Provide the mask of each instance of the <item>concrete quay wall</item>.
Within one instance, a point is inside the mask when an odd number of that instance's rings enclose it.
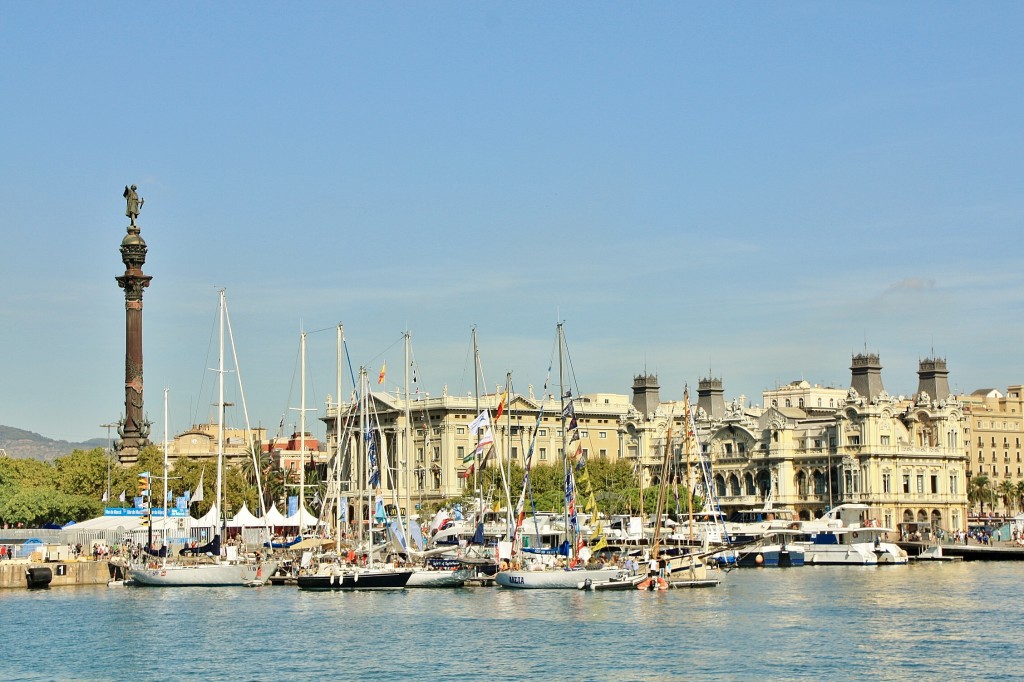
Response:
[[[53,577],[49,587],[77,585],[105,585],[110,578],[110,567],[108,561],[39,562],[20,560],[0,561],[0,589],[8,588],[27,589],[26,569],[40,567],[50,568]]]

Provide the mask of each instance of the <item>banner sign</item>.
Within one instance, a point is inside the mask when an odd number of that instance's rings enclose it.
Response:
[[[105,508],[104,512],[104,516],[111,517],[139,517],[148,515],[150,510],[137,508],[121,508]],[[173,518],[180,518],[188,516],[187,510],[172,508],[167,510],[167,516]],[[152,517],[155,519],[162,518],[165,511],[161,508],[156,508],[152,510]]]

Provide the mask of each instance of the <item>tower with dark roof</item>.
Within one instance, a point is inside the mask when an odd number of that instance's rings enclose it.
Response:
[[[881,394],[884,390],[881,374],[882,367],[878,353],[862,353],[853,356],[851,365],[852,379],[851,385],[861,397],[869,400]]]

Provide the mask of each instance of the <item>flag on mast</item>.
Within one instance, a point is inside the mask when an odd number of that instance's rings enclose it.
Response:
[[[486,410],[484,410],[473,420],[469,426],[469,429],[472,434],[476,435],[481,428],[489,429],[490,423],[488,414]]]
[[[108,502],[109,498],[109,492],[105,491],[102,497],[101,501],[105,503]]]
[[[385,380],[386,370],[386,360],[385,360],[379,373],[377,384],[383,384]]]
[[[119,501],[123,503],[124,502],[126,501],[126,492],[127,491],[123,490],[119,497]]]
[[[504,413],[506,402],[508,398],[508,389],[506,388],[501,397],[495,413],[495,417],[494,418],[496,422],[502,415]]]

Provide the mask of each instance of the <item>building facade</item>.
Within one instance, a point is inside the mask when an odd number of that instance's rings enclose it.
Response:
[[[194,460],[215,462],[218,452],[218,427],[216,423],[194,424],[188,430],[175,436],[168,444],[168,457],[172,461],[180,457],[188,457]],[[225,427],[223,431],[223,451],[226,463],[238,463],[250,457],[249,450],[250,439],[259,445],[266,442],[266,430],[261,427],[252,429],[251,433],[247,435],[246,429]]]
[[[502,396],[496,393],[479,397],[449,395],[446,389],[440,397],[419,397],[407,403],[401,396],[380,392],[370,394],[365,412],[371,416],[373,447],[379,462],[380,489],[385,499],[397,499],[400,507],[413,510],[464,496],[473,486],[472,467],[480,462],[473,457],[478,439],[469,426],[484,409],[493,417]],[[534,397],[532,389],[528,395],[512,394],[507,397],[503,416],[491,427],[496,445],[484,465],[489,467],[512,460],[521,463],[532,444],[534,465],[561,464],[563,440],[560,400],[553,395]],[[639,452],[639,442],[623,429],[623,416],[632,408],[626,396],[617,394],[592,394],[579,396],[573,401],[585,456],[617,461],[625,451]],[[335,407],[329,407],[324,418],[329,453],[337,452],[339,424],[342,435],[341,494],[365,497],[369,477],[367,445],[365,421],[355,425],[356,417],[346,421],[343,415],[355,415],[356,406],[341,404],[343,418],[338,421]]]
[[[879,356],[872,354],[853,355],[850,388],[845,391],[797,382],[763,394],[765,407],[759,410],[734,402],[717,419],[704,409],[698,424],[704,451],[712,463],[715,491],[723,511],[761,505],[770,499],[777,505],[792,508],[804,519],[816,517],[837,504],[856,502],[873,506],[882,525],[892,528],[903,522],[928,523],[947,530],[967,527],[967,473],[963,445],[964,406],[948,392],[939,400],[926,390],[943,391],[930,369],[935,360],[922,361],[919,371],[919,390],[910,400],[890,396],[883,387]]]
[[[877,510],[879,522],[891,528],[905,522],[928,523],[947,530],[966,527],[968,476],[963,434],[965,414],[962,402],[948,393],[944,361],[924,360],[919,367],[919,388],[912,398],[891,397],[883,388],[879,356],[872,354],[853,355],[850,388],[827,387],[799,381],[764,392],[762,406],[747,405],[744,397],[726,402],[721,378],[701,378],[693,407],[699,451],[711,465],[711,485],[724,512],[761,505],[770,499],[810,519],[843,502],[866,503]],[[379,459],[381,494],[410,510],[463,496],[472,486],[471,467],[477,440],[469,427],[481,409],[494,413],[501,396],[453,396],[446,393],[439,397],[421,397],[408,402],[393,393],[372,393],[365,411],[372,416],[373,447]],[[693,464],[698,452],[686,452],[683,399],[662,401],[657,376],[644,373],[634,377],[632,398],[618,394],[577,395],[574,408],[586,457],[633,462],[641,486],[657,484],[668,445],[672,475],[681,478],[688,459]],[[510,459],[519,463],[533,444],[533,464],[560,464],[562,455],[561,401],[553,395],[536,396],[511,394],[502,417],[493,427],[496,448],[487,466]],[[365,495],[368,477],[365,421],[360,428],[342,427],[342,495]],[[329,408],[325,419],[330,453],[338,447],[335,409]],[[353,405],[341,405],[342,415],[353,413]]]
[[[980,389],[967,396],[961,396],[966,418],[964,437],[965,452],[970,476],[986,477],[996,498],[995,506],[1008,516],[1018,510],[1016,495],[1011,493],[1011,486],[1019,492],[1024,480],[1024,467],[1021,444],[1024,434],[1024,386],[1017,385],[1008,387],[1005,395],[996,389]],[[980,507],[976,506],[974,510],[980,512]]]

